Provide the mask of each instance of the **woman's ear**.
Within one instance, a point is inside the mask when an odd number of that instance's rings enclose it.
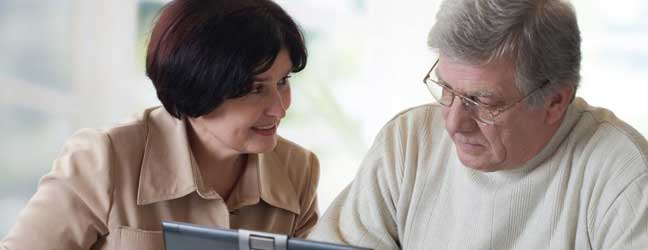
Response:
[[[552,125],[560,121],[567,109],[573,98],[574,94],[574,88],[571,86],[566,86],[561,88],[555,93],[551,96],[546,104],[546,111],[545,122],[550,125]]]

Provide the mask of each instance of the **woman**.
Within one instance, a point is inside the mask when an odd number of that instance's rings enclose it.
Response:
[[[289,73],[301,71],[305,67],[307,58],[303,37],[293,20],[276,4],[268,0],[174,0],[164,7],[153,29],[148,49],[146,70],[164,107],[150,108],[134,120],[106,130],[83,130],[74,135],[65,145],[62,155],[54,163],[53,170],[41,180],[38,190],[20,215],[16,224],[0,245],[7,249],[162,249],[161,220],[170,220],[213,226],[258,230],[304,237],[318,219],[316,191],[319,174],[318,160],[313,153],[278,136],[276,130],[290,103]]]

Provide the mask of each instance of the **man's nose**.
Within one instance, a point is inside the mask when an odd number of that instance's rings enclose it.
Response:
[[[445,121],[447,129],[449,133],[460,132],[469,132],[473,130],[477,125],[472,113],[472,108],[467,106],[461,98],[455,96],[451,106],[448,107],[449,111]]]

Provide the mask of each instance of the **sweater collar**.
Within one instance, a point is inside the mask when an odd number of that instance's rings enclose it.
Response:
[[[497,179],[512,180],[520,178],[533,170],[551,157],[555,153],[571,132],[579,120],[583,112],[587,108],[587,103],[581,98],[575,98],[573,102],[569,105],[564,118],[559,127],[547,144],[542,149],[539,153],[529,160],[516,168],[488,173],[484,173],[492,179],[497,180]]]

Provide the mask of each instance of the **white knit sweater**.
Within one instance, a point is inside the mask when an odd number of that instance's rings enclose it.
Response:
[[[353,183],[342,192],[329,208],[311,235],[311,239],[344,243],[379,249],[522,249],[526,250],[541,249],[648,249],[648,143],[640,134],[606,110],[592,107],[578,97],[570,106],[560,128],[540,153],[522,166],[513,170],[489,173],[468,169],[458,160],[453,142],[444,129],[440,106],[427,105],[409,109],[393,118],[380,132],[368,153]]]

